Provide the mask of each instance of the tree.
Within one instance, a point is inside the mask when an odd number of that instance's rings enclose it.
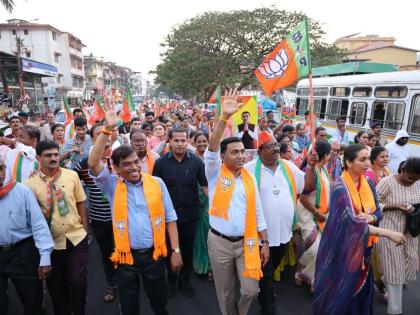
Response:
[[[206,12],[186,21],[182,24],[172,29],[161,45],[165,50],[161,55],[163,61],[159,64],[154,72],[156,74],[155,83],[167,86],[175,92],[189,98],[195,96],[203,100],[208,99],[217,84],[230,85],[239,82],[245,85],[258,86],[252,71],[258,66],[266,55],[304,19],[305,15],[299,12],[289,12],[272,7],[256,9],[252,11],[240,10],[228,12]],[[308,18],[310,38],[310,43],[313,58],[318,66],[341,62],[343,52],[334,46],[326,44],[322,39],[324,32],[318,22]]]
[[[1,0],[1,3],[7,11],[9,11],[10,14],[13,10],[14,6],[14,0]]]

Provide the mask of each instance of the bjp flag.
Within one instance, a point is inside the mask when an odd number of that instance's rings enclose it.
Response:
[[[267,96],[271,96],[273,91],[290,86],[300,79],[308,76],[311,70],[311,64],[309,44],[308,23],[306,17],[305,20],[300,23],[295,30],[286,37],[271,53],[267,55],[263,61],[254,72],[264,91]]]

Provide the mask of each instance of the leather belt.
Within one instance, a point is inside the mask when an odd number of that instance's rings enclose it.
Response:
[[[214,234],[227,240],[231,242],[237,242],[242,240],[245,238],[242,236],[235,237],[227,236],[225,235],[212,228],[210,228],[210,231]]]
[[[10,251],[14,249],[26,241],[27,241],[33,238],[32,237],[28,237],[24,239],[17,242],[18,243],[7,245],[1,245],[0,248],[0,252]]]
[[[153,252],[154,248],[152,247],[153,248],[141,249],[131,249],[131,252],[134,254],[146,254],[152,252]]]

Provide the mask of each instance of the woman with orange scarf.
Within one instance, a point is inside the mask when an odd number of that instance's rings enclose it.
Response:
[[[400,245],[405,242],[404,236],[400,233],[377,227],[382,217],[381,211],[373,184],[363,176],[370,165],[368,151],[364,145],[356,144],[346,148],[344,154],[344,171],[341,177],[337,179],[332,187],[329,210],[329,217],[322,234],[317,257],[314,288],[314,315],[341,314],[345,315],[358,314],[369,315],[373,314],[372,304],[373,300],[373,279],[371,265],[371,253],[373,244],[378,242],[378,237],[385,237]]]
[[[303,246],[298,252],[299,265],[295,277],[296,284],[300,285],[305,282],[312,287],[314,279],[316,259],[317,254],[322,231],[323,231],[328,214],[328,210],[330,191],[331,180],[326,167],[330,157],[331,149],[331,145],[325,141],[317,141],[315,145],[315,150],[318,156],[318,160],[313,169],[315,177],[313,179],[306,176],[306,180],[311,180],[311,183],[306,183],[304,192],[301,195],[297,206],[298,218],[298,224],[302,234],[303,242]],[[312,171],[308,165],[306,172]]]

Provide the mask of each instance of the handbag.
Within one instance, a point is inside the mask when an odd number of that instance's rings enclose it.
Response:
[[[413,204],[414,210],[411,212],[406,214],[406,222],[407,230],[410,234],[413,237],[417,237],[420,233],[420,203],[416,204]]]

